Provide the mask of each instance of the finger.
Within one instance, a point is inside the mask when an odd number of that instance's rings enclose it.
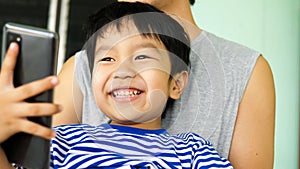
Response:
[[[37,80],[21,86],[17,87],[16,90],[14,90],[13,94],[12,94],[7,97],[14,97],[12,98],[8,98],[18,101],[22,101],[29,98],[33,96],[35,96],[46,91],[55,87],[58,83],[58,78],[54,76],[52,76],[39,80]]]
[[[3,62],[2,65],[0,77],[0,85],[12,85],[13,83],[13,74],[16,63],[19,50],[17,43],[13,42],[15,43],[11,43],[6,54]]]
[[[47,139],[50,139],[56,136],[55,132],[50,128],[48,127],[43,126],[33,122],[26,119],[27,120],[23,119],[25,120],[20,121],[19,125],[23,127],[20,127],[20,132],[23,132],[37,136]]]
[[[25,102],[22,104],[16,104],[14,108],[15,116],[20,117],[31,117],[46,116],[50,116],[59,113],[62,109],[62,107],[60,105],[48,103],[25,103]]]

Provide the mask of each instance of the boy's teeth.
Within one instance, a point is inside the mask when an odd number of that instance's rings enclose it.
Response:
[[[114,97],[130,97],[135,96],[141,94],[141,91],[135,90],[133,91],[114,91],[113,94]]]

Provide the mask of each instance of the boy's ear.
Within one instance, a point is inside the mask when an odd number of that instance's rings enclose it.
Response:
[[[179,73],[178,73],[172,77],[171,83],[170,86],[170,98],[175,99],[179,99],[182,93],[188,82],[188,73],[187,71],[183,71]]]

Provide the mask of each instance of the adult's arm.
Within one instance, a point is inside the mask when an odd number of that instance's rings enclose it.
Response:
[[[52,125],[55,126],[67,124],[73,124],[80,123],[81,119],[82,95],[76,81],[74,77],[75,58],[76,57],[72,56],[65,62],[58,76],[60,83],[55,89],[54,92],[54,102],[59,104],[62,105],[63,109],[60,113],[53,116],[53,118]]]
[[[243,97],[239,106],[238,113],[229,155],[229,159],[235,169],[273,169],[274,153],[274,139],[275,117],[275,91],[273,77],[271,69],[266,60],[261,55],[257,61],[247,86]]]

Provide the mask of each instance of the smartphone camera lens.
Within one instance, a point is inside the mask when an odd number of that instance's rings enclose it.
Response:
[[[21,40],[20,36],[19,38],[18,36],[16,39],[17,42],[20,42]]]

